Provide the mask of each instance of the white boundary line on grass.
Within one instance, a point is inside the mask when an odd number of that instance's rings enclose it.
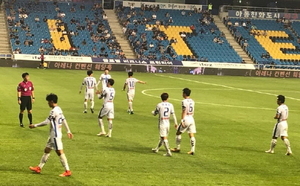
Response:
[[[210,105],[224,107],[238,108],[249,109],[267,110],[271,110],[273,111],[275,110],[270,108],[256,107],[249,107],[245,106],[231,105],[221,104],[213,103],[197,102],[196,103],[204,105]],[[156,98],[160,98],[160,96],[155,96],[151,94],[145,92],[149,91],[162,90],[178,89],[182,89],[180,88],[158,88],[154,89],[148,89],[142,90],[142,94],[146,95],[147,96]],[[182,100],[177,99],[173,98],[169,98],[169,100],[172,100],[181,102]]]
[[[277,96],[279,94],[267,93],[269,92],[256,91],[254,90],[241,88],[233,87],[225,85],[212,83],[204,82],[202,82],[194,80],[187,79],[171,76],[162,75],[158,74],[154,74],[157,76],[166,77],[173,79],[176,79],[186,81],[202,84],[214,86],[227,88],[230,89],[243,91],[256,93],[261,94],[273,96]],[[300,101],[300,99],[291,97],[285,96],[286,98],[298,101]]]

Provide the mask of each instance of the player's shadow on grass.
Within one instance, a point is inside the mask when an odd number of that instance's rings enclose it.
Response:
[[[153,153],[149,147],[146,147],[140,144],[132,142],[133,141],[127,141],[123,139],[119,139],[115,138],[111,140],[113,140],[113,143],[120,144],[120,143],[124,144],[120,146],[118,145],[105,145],[105,143],[101,146],[104,148],[108,150],[115,151],[132,152],[140,154],[144,154]],[[110,140],[112,139],[107,139]]]
[[[260,150],[252,148],[250,148],[246,146],[220,146],[222,147],[220,148],[233,150],[240,151],[254,152],[263,153],[261,152],[265,153],[264,150]]]

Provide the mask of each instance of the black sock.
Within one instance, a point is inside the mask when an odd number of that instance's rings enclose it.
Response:
[[[19,118],[20,124],[24,123],[22,122],[23,118],[23,114],[21,113],[19,113]]]
[[[32,114],[30,113],[29,112],[28,117],[30,124],[32,124]]]

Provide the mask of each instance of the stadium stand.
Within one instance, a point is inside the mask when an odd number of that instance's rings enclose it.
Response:
[[[299,48],[300,44],[299,36],[300,30],[300,26],[299,22],[294,22],[292,23],[288,20],[283,19],[271,20],[267,20],[236,18],[227,18],[224,22],[233,35],[237,41],[244,49],[252,59],[255,63],[264,65],[268,68],[276,66],[276,68],[286,68],[290,69],[297,68],[292,66],[298,65],[300,62],[300,52]]]
[[[171,10],[161,9],[157,6],[148,6],[137,8],[125,7],[119,6],[117,9],[117,13],[119,20],[123,27],[124,32],[128,38],[139,59],[177,60],[205,61],[214,62],[224,62],[241,63],[242,59],[230,45],[224,36],[213,22],[214,21],[208,12],[195,9],[194,11],[180,10]]]
[[[125,58],[119,44],[113,35],[107,20],[107,18],[100,4],[84,3],[68,3],[44,2],[20,0],[14,0],[5,4],[5,5],[10,34],[11,43],[14,53],[33,54],[40,54],[42,51],[44,54],[55,55],[74,55],[98,57],[119,58]]]

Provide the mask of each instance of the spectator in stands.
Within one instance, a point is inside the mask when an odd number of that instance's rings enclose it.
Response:
[[[36,24],[38,22],[40,22],[40,18],[37,16],[36,15],[35,20]]]
[[[192,31],[193,35],[196,35],[196,29],[194,25],[191,25],[190,28]]]
[[[40,46],[38,50],[39,50],[39,53],[43,53],[45,49],[44,50],[43,46]]]
[[[84,4],[81,4],[80,7],[81,11],[85,10],[85,8]]]
[[[70,8],[70,12],[74,12],[72,13],[76,12],[75,6],[74,5]]]
[[[185,32],[181,32],[180,35],[180,37],[184,39],[185,37],[186,39],[186,33]]]
[[[18,39],[15,40],[15,45],[19,46],[20,44],[20,40]]]
[[[152,16],[152,20],[156,20],[157,16],[158,15],[154,14]]]
[[[43,22],[47,22],[48,20],[46,16],[44,16],[43,21]]]
[[[264,37],[267,37],[267,33],[265,29],[262,34]]]
[[[56,12],[60,11],[60,9],[56,4],[55,10]]]
[[[87,43],[85,39],[81,42],[82,45],[86,45]]]
[[[106,14],[103,14],[103,18],[102,16],[103,20],[107,20],[108,18]]]
[[[297,38],[297,43],[300,44],[300,37]]]
[[[186,14],[186,13],[183,9],[181,12],[182,17],[183,16],[187,15]]]
[[[217,34],[215,33],[215,29],[213,28],[212,27],[210,31],[212,35],[213,35]]]
[[[239,22],[237,20],[234,24],[234,26],[238,27],[239,26]]]
[[[62,42],[66,40],[65,39],[62,35],[60,38],[61,43]]]
[[[248,29],[247,25],[245,21],[242,22],[242,26],[244,29]]]
[[[171,17],[170,16],[170,15],[167,11],[165,14],[166,19],[167,18]]]
[[[246,50],[247,50],[247,49],[249,45],[247,40],[245,40],[243,44],[243,49]]]

